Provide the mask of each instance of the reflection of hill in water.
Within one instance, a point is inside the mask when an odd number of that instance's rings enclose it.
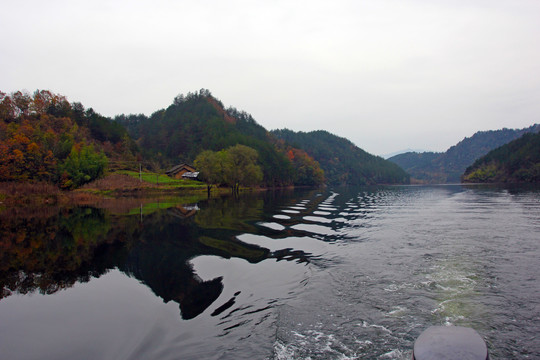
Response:
[[[209,281],[202,281],[194,272],[188,260],[201,255],[213,255],[228,258],[232,256],[241,257],[251,262],[257,262],[267,258],[269,251],[253,245],[246,244],[234,239],[233,234],[221,234],[228,239],[211,238],[202,234],[217,235],[215,231],[209,231],[197,226],[192,218],[179,221],[176,209],[170,209],[146,217],[138,235],[138,240],[128,252],[124,262],[116,264],[119,269],[142,281],[151,288],[154,293],[166,302],[171,301],[179,302],[183,319],[189,319],[195,317],[205,310],[222,292],[223,286],[219,277]]]
[[[15,216],[0,223],[1,248],[0,283],[2,287],[2,298],[15,292],[24,294],[37,291],[43,294],[51,294],[61,289],[71,287],[77,282],[87,282],[92,276],[98,277],[112,269],[117,268],[147,285],[154,293],[166,302],[173,301],[178,303],[184,320],[194,318],[205,310],[219,297],[223,290],[222,277],[203,282],[195,273],[189,260],[202,255],[211,255],[227,258],[235,257],[244,259],[251,263],[257,263],[269,258],[303,261],[308,261],[309,255],[300,250],[284,249],[272,252],[266,248],[240,241],[237,237],[242,234],[261,232],[266,235],[280,237],[278,233],[262,229],[256,225],[268,205],[272,208],[275,199],[257,196],[209,199],[198,207],[177,205],[145,215],[117,216],[96,208],[86,207],[59,210],[51,212],[47,207],[41,213],[37,209],[33,216]]]

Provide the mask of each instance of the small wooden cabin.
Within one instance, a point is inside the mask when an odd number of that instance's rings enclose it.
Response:
[[[166,171],[166,175],[167,175],[172,178],[181,179],[182,179],[182,175],[186,173],[191,173],[196,172],[196,169],[190,165],[186,164],[179,164]]]

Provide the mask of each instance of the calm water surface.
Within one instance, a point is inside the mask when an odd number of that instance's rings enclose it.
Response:
[[[458,325],[474,327],[486,340],[493,359],[540,359],[540,191],[533,189],[506,189],[489,187],[436,186],[426,187],[342,188],[312,191],[276,192],[205,200],[189,204],[173,200],[63,209],[9,209],[0,213],[0,358],[12,359],[409,359],[414,339],[429,325]]]

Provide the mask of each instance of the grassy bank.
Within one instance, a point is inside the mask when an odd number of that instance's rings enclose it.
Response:
[[[206,189],[206,184],[202,183],[203,182],[187,179],[175,179],[163,174],[150,172],[145,172],[141,173],[133,171],[120,171],[113,173],[116,174],[127,175],[138,180],[145,183],[152,184],[164,189]]]
[[[206,186],[203,182],[185,179],[180,180],[171,178],[165,175],[157,173],[145,172],[141,174],[133,171],[120,171],[109,174],[103,178],[82,186],[78,191],[110,196],[120,196],[131,193],[138,192],[148,193],[179,192],[206,191]]]

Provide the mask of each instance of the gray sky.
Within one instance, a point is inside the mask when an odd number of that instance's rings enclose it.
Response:
[[[360,147],[373,154],[384,154],[408,148],[442,151],[478,130],[527,127],[540,121],[540,0],[442,0],[296,1],[267,0],[231,1],[219,0],[179,1],[155,0],[149,1],[73,0],[3,1],[0,6],[0,91],[48,89],[107,116],[134,113],[150,114],[171,104],[176,95],[206,87],[226,105],[248,112],[267,129],[284,128],[306,131],[323,129],[348,138]]]

